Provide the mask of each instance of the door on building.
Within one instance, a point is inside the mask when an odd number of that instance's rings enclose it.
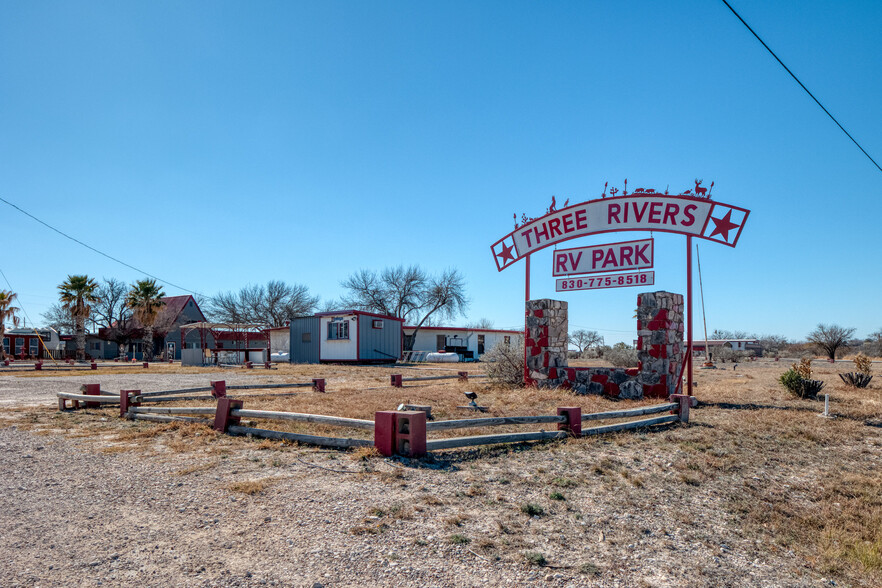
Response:
[[[446,335],[436,335],[436,349],[442,352],[446,350]]]
[[[483,355],[485,351],[485,337],[483,334],[479,334],[477,338],[478,356]]]

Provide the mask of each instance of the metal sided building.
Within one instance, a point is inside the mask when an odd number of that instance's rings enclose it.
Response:
[[[422,327],[417,331],[415,326],[404,326],[405,336],[413,341],[411,348],[415,351],[444,351],[458,353],[465,360],[479,359],[487,351],[499,344],[505,344],[516,345],[523,340],[523,331],[511,330],[466,328],[454,327]]]
[[[403,320],[390,316],[352,310],[319,313],[313,316],[292,319],[290,325],[290,363],[335,363],[340,362],[363,363],[393,363],[401,357],[403,345]]]

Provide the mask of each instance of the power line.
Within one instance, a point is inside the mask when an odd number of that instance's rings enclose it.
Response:
[[[11,202],[1,197],[0,201],[6,204],[44,226],[66,238],[104,257],[147,276],[157,281],[189,293],[210,298],[200,293],[178,285],[136,267],[104,252],[68,234],[40,219]]]
[[[781,60],[775,53],[759,36],[734,9],[727,0],[721,0],[742,23],[800,86],[817,104],[842,131],[864,154],[881,172],[882,168],[873,158],[852,136],[806,87],[797,77]]]
[[[31,322],[32,326],[36,324],[31,320],[31,319],[23,305],[19,299],[19,307],[22,311],[26,319]],[[7,277],[4,272],[0,268],[0,273],[6,282],[9,287],[11,292],[15,291]]]

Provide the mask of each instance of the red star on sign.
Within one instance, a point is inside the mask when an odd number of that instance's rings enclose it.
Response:
[[[514,246],[507,246],[503,241],[502,246],[502,252],[495,254],[502,259],[502,265],[505,265],[508,260],[514,261],[514,256],[512,253]]]
[[[729,231],[741,226],[731,221],[732,210],[730,209],[722,219],[711,217],[711,219],[714,223],[715,227],[708,238],[712,238],[717,234],[721,235],[726,242],[728,242]]]

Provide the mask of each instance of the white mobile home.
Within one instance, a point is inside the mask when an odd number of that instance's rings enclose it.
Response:
[[[515,345],[523,340],[523,331],[517,330],[477,329],[454,327],[421,327],[418,332],[414,326],[404,326],[405,337],[413,340],[412,351],[445,351],[458,353],[464,360],[479,359],[484,353],[500,343],[505,344]]]

